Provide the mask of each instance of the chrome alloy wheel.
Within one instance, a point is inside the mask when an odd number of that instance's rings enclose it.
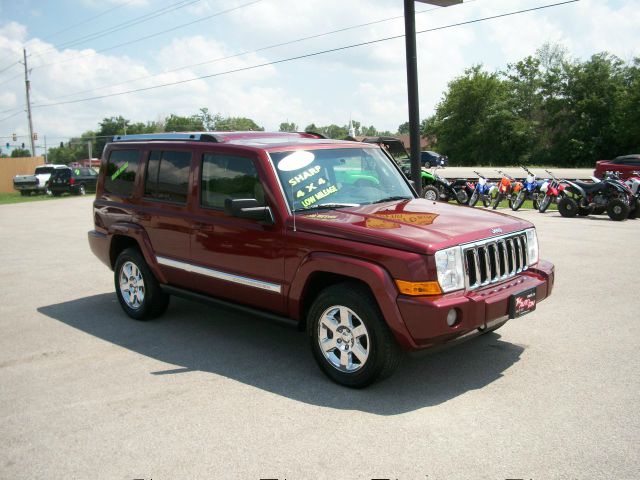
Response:
[[[134,310],[140,309],[144,301],[145,293],[145,286],[143,277],[141,272],[137,265],[130,261],[126,261],[122,266],[120,270],[119,277],[120,292],[123,299],[127,306]]]
[[[320,349],[325,358],[333,367],[342,372],[353,373],[361,369],[365,364],[370,352],[370,338],[365,325],[355,312],[344,306],[335,305],[325,310],[318,323],[317,337]]]

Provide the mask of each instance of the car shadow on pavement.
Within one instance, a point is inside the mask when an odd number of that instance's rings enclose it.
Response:
[[[173,297],[168,312],[159,319],[149,322],[140,322],[129,319],[122,311],[113,292],[37,308],[40,313],[108,342],[168,364],[164,369],[148,372],[152,375],[179,375],[194,371],[209,372],[305,403],[338,409],[357,410],[380,415],[394,415],[440,404],[472,390],[479,389],[500,378],[503,372],[519,360],[524,348],[501,340],[497,332],[482,336],[453,348],[418,358],[407,357],[393,377],[362,390],[352,390],[337,385],[327,379],[314,363],[306,336],[302,333],[261,318]]]

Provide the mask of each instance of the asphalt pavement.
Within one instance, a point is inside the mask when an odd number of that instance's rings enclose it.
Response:
[[[612,222],[606,216],[567,219],[552,211],[543,215],[529,210],[516,214],[537,224],[542,257],[556,263],[555,293],[530,314],[510,322],[496,332],[451,349],[421,358],[408,358],[393,377],[359,392],[329,382],[315,366],[303,335],[269,321],[175,298],[165,316],[154,322],[135,322],[124,315],[114,296],[112,273],[90,253],[85,234],[92,226],[91,197],[0,206],[0,478],[5,479],[197,479],[361,479],[382,478],[406,480],[461,479],[636,479],[640,477],[640,362],[638,273],[640,269],[640,220]]]

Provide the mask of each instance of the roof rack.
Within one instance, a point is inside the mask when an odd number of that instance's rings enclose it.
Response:
[[[163,133],[145,134],[123,135],[117,135],[113,137],[113,142],[142,141],[156,140],[163,141],[190,141],[213,142],[217,143],[219,140],[216,136],[210,133],[190,133],[186,132],[184,133]]]

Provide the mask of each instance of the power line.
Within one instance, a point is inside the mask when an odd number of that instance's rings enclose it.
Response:
[[[0,73],[2,73],[10,69],[19,64],[19,61],[17,61],[5,67],[0,70]]]
[[[36,52],[32,55],[39,55],[60,49],[66,48],[88,40],[93,40],[117,31],[123,30],[166,14],[202,1],[203,0],[182,0],[163,8],[118,24],[103,30],[59,44],[50,49]]]
[[[19,73],[18,75],[11,77],[4,81],[5,82],[0,83],[0,87],[1,86],[5,84],[8,83],[13,80],[22,76],[22,73]]]
[[[259,48],[251,51],[246,51],[193,64],[186,65],[162,72],[117,83],[94,88],[63,95],[57,98],[67,98],[81,94],[132,83],[138,81],[156,77],[195,67],[201,66],[264,51],[305,41],[344,32],[347,31],[403,18],[403,15],[377,20],[361,24],[344,27],[339,29],[308,36]],[[436,7],[416,12],[418,14],[426,13],[443,8],[441,7]],[[467,5],[479,0],[470,0],[461,5]],[[124,46],[127,43],[116,46]]]
[[[121,8],[134,2],[136,0],[129,0],[122,3],[112,7],[102,12],[71,25],[63,29],[57,31],[53,33],[42,38],[42,40],[46,40],[68,31],[81,25],[84,25],[88,22],[94,20],[107,14],[117,9]]]
[[[34,105],[31,108],[39,108],[76,103],[118,96],[188,83],[199,80],[217,77],[240,72],[317,56],[363,46],[375,44],[405,37],[403,34],[388,37],[334,48],[310,53],[255,65],[192,78],[158,85],[109,94],[46,104]],[[442,30],[510,16],[536,11],[568,4],[579,2],[581,0],[569,0],[561,2],[490,16],[429,29],[418,31],[415,34],[420,34]]]
[[[235,7],[226,9],[196,20],[179,25],[141,37],[106,48],[98,50],[96,50],[84,55],[76,56],[55,62],[47,63],[39,65],[35,68],[40,68],[78,60],[80,59],[94,56],[100,53],[116,49],[128,45],[152,38],[173,31],[201,22],[208,20],[212,18],[244,8],[263,1],[265,0],[252,0],[252,1]]]
[[[8,116],[1,119],[0,118],[0,122],[4,121],[16,116],[17,115],[21,113],[23,113],[23,111],[22,110]]]

